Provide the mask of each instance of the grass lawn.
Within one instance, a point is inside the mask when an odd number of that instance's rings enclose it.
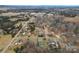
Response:
[[[0,35],[0,49],[1,49],[7,46],[11,40],[12,38],[12,36],[10,35]]]

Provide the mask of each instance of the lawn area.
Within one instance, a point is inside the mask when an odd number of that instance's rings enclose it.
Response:
[[[10,35],[0,35],[0,49],[1,49],[7,46],[11,40],[12,38],[12,36]]]

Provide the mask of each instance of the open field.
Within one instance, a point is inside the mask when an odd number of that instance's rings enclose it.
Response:
[[[0,35],[0,49],[3,48],[5,48],[8,43],[9,45],[9,41],[10,42],[12,38],[11,35]]]

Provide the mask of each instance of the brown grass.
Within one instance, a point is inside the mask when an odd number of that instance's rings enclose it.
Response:
[[[11,35],[0,35],[0,48],[4,48],[11,40],[12,36],[11,38]]]

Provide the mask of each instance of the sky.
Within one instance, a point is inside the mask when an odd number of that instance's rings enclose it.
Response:
[[[77,0],[1,0],[0,3],[0,5],[79,5],[79,1]]]

